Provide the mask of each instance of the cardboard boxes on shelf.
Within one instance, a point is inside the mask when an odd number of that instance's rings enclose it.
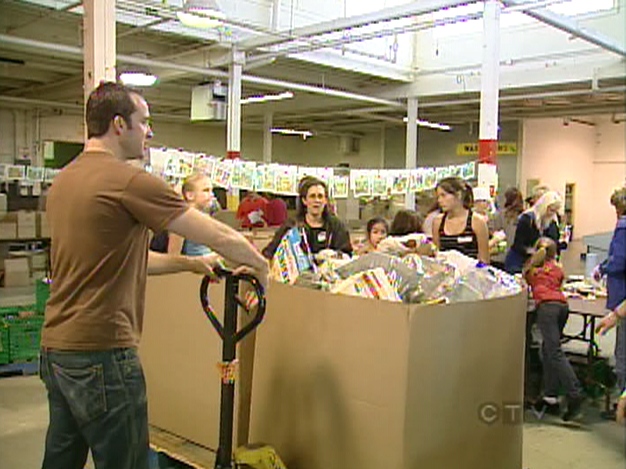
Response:
[[[38,236],[42,238],[50,238],[51,236],[46,212],[37,212],[38,232]]]
[[[4,268],[4,287],[20,287],[29,286],[31,282],[29,263],[27,258],[11,258],[3,260]]]
[[[17,211],[17,239],[32,239],[37,238],[37,212],[25,211]]]
[[[12,240],[17,238],[17,215],[14,213],[7,213],[3,216],[0,216],[0,240]]]

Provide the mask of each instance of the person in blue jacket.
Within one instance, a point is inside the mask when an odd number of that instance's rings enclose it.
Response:
[[[615,190],[611,196],[610,202],[615,208],[618,220],[611,241],[607,259],[594,270],[594,276],[597,280],[606,275],[607,281],[607,299],[606,308],[611,311],[615,311],[620,304],[626,299],[626,187],[622,187]],[[618,389],[623,390],[626,386],[626,324],[622,321],[618,321],[616,331],[615,352],[617,384]]]

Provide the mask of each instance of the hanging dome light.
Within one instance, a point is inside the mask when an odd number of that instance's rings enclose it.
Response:
[[[199,29],[209,29],[214,28],[222,24],[222,21],[225,17],[224,13],[220,10],[219,6],[215,0],[186,0],[182,11],[177,12],[177,17],[182,24],[188,27]]]

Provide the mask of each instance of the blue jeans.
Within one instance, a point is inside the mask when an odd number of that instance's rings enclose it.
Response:
[[[43,469],[83,469],[90,449],[97,469],[148,469],[149,439],[148,432],[146,386],[141,364],[135,348],[88,352],[71,352],[42,349],[40,359],[40,376],[47,389],[49,405],[49,425],[46,438]]]
[[[543,339],[542,350],[544,377],[544,395],[548,397],[558,397],[559,389],[563,388],[567,396],[574,399],[582,397],[582,388],[570,363],[563,351],[560,340],[569,315],[568,304],[555,302],[543,302],[537,308],[537,323]]]

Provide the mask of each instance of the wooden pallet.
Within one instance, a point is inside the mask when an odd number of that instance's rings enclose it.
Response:
[[[0,365],[0,377],[20,375],[33,375],[38,373],[39,367],[38,360],[33,360],[35,361],[12,363]]]
[[[173,459],[185,464],[195,469],[214,469],[215,465],[215,451],[209,448],[198,445],[190,441],[151,425],[149,429],[150,435],[150,446],[156,452],[165,454]]]

